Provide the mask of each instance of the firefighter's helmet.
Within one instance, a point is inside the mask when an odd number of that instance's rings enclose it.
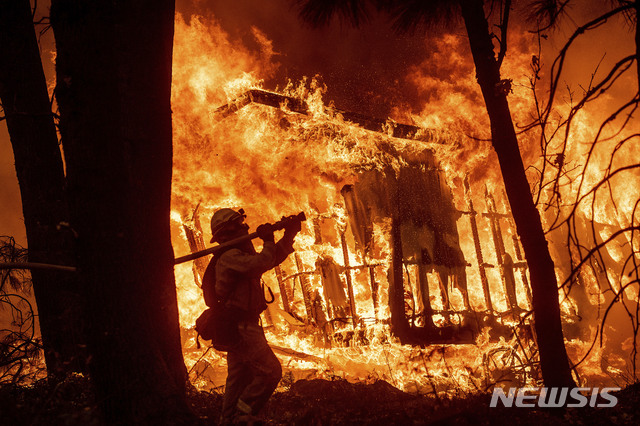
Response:
[[[246,216],[243,209],[239,209],[238,211],[228,208],[223,208],[216,211],[211,218],[211,226],[212,236],[211,243],[218,241],[218,237],[223,233],[228,226],[234,223],[242,224]]]

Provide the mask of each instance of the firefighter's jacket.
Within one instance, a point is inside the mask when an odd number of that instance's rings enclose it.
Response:
[[[285,260],[288,255],[293,252],[292,241],[281,240],[277,243],[271,242],[264,242],[262,251],[257,254],[251,242],[227,250],[210,262],[204,275],[202,288],[206,304],[210,307],[214,305],[214,297],[222,300],[225,306],[234,312],[239,320],[253,321],[258,319],[261,312],[267,309],[261,279],[262,274]],[[209,290],[215,285],[215,293]]]

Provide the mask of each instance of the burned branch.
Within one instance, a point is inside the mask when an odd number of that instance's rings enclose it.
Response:
[[[35,319],[36,315],[32,302],[27,297],[32,297],[30,275],[21,269],[8,268],[0,269],[0,384],[12,383],[17,384],[28,384],[44,375],[44,367],[42,363],[42,346],[40,340],[36,335]],[[0,260],[8,264],[21,264],[27,257],[27,251],[16,243],[13,237],[2,236],[0,240]]]
[[[585,33],[603,25],[615,16],[631,11],[632,4],[625,4],[607,12],[576,29],[555,59],[551,68],[550,87],[545,101],[540,101],[537,88],[541,75],[541,60],[539,55],[534,58],[530,83],[537,114],[533,122],[524,128],[527,132],[535,128],[538,132],[541,160],[538,166],[537,203],[544,205],[548,214],[547,233],[564,235],[567,249],[562,256],[568,260],[569,269],[564,267],[562,285],[567,298],[578,304],[576,310],[586,312],[592,309],[590,299],[584,295],[587,283],[593,282],[602,298],[595,304],[603,306],[603,314],[586,322],[598,320],[598,324],[590,346],[578,364],[586,360],[598,341],[602,347],[605,336],[605,325],[612,311],[617,311],[619,318],[625,317],[630,327],[633,348],[629,355],[630,370],[636,375],[638,320],[637,292],[640,288],[638,280],[638,225],[637,208],[640,200],[634,192],[614,191],[614,185],[626,179],[636,179],[639,166],[630,146],[640,140],[640,135],[633,121],[640,105],[640,92],[632,93],[628,99],[611,108],[599,121],[581,150],[573,130],[579,126],[579,118],[588,116],[591,106],[596,105],[628,75],[638,57],[634,54],[615,60],[601,78],[595,78],[603,62],[599,62],[581,96],[576,99],[568,86],[570,105],[560,105],[557,97],[570,47]],[[626,302],[629,296],[636,306],[630,309]],[[579,165],[569,168],[564,166],[570,161]],[[555,159],[558,155],[563,159],[558,163]],[[609,218],[604,216],[603,211],[608,211]],[[578,157],[575,153],[585,151]]]

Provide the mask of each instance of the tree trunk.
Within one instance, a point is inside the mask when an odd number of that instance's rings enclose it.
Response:
[[[640,20],[639,22],[640,16],[640,0],[636,0],[634,3],[635,13],[635,37],[636,59],[636,65],[637,79],[639,94],[640,92]]]
[[[518,233],[520,236],[530,273],[533,298],[533,310],[543,378],[545,386],[575,386],[571,373],[564,342],[558,298],[558,289],[553,262],[551,258],[539,215],[533,200],[520,154],[517,140],[506,97],[507,93],[501,87],[499,69],[494,53],[487,20],[484,13],[482,0],[462,0],[461,4],[463,17],[469,38],[478,79],[490,119],[493,145],[497,154],[507,194]]]
[[[69,215],[65,191],[65,181],[62,160],[33,24],[29,0],[0,1],[0,96],[14,153],[15,163],[21,194],[24,219],[27,235],[29,261],[62,265],[74,265],[75,257],[72,231],[68,229]],[[32,277],[44,350],[45,359],[50,376],[62,376],[70,372],[85,372],[84,336],[79,283],[77,276],[71,273],[46,270],[32,270]]]
[[[170,101],[174,6],[171,0],[130,2],[125,0],[53,0],[51,18],[57,45],[57,97],[60,109],[60,129],[66,157],[72,225],[78,234],[78,267],[87,285],[87,304],[89,320],[90,373],[107,423],[137,424],[174,423],[189,420],[185,396],[186,370],[181,352],[177,303],[169,225],[172,160],[172,134]]]

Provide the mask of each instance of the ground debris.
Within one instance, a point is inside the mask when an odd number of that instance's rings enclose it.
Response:
[[[73,375],[60,382],[55,383],[42,379],[29,386],[21,386],[9,384],[0,386],[0,424],[9,425],[99,425],[97,409],[93,392],[88,379],[80,375]]]
[[[588,408],[554,409],[489,407],[490,394],[483,394],[452,398],[436,398],[431,395],[420,395],[406,393],[381,380],[371,383],[351,383],[345,380],[297,380],[287,391],[276,393],[268,403],[264,416],[268,425],[482,425],[568,425],[585,426],[606,424],[621,425],[640,425],[640,383],[632,385],[615,394],[619,401],[617,406],[612,408]],[[0,425],[101,425],[89,381],[85,377],[75,376],[54,385],[43,380],[28,387],[8,385],[0,387]],[[190,387],[187,394],[189,406],[202,425],[216,424],[222,405],[222,394],[217,392],[203,392]]]

